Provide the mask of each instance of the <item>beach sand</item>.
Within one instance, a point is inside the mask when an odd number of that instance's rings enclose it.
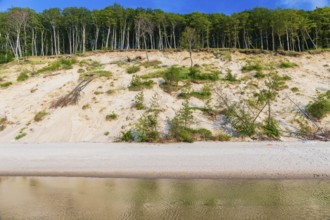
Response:
[[[191,144],[137,144],[115,143],[86,143],[40,144],[0,144],[0,176],[66,176],[89,177],[136,178],[272,178],[276,179],[287,178],[311,178],[330,179],[330,143],[322,142],[244,142],[208,143],[200,142]]]

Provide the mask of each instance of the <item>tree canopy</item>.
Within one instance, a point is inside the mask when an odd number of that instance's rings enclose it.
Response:
[[[227,48],[250,49],[300,51],[330,47],[330,7],[325,7],[309,11],[290,9],[278,9],[272,10],[264,8],[258,8],[228,15],[219,13],[209,14],[195,12],[188,14],[183,14],[166,13],[159,9],[155,10],[139,8],[135,9],[127,8],[114,4],[103,9],[90,11],[86,8],[71,7],[63,9],[52,8],[37,14],[34,10],[27,8],[12,8],[0,13],[0,55],[14,56],[18,59],[26,56],[45,55],[73,54],[90,50],[106,49],[111,50],[122,49],[153,49],[180,48],[185,47],[184,42],[187,42],[187,34],[194,30],[194,38],[188,42],[194,42],[194,48]]]

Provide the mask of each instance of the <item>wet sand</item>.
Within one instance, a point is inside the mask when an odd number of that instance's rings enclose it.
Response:
[[[276,179],[289,178],[311,178],[330,179],[330,142],[243,142],[209,143],[200,142],[192,144],[138,144],[116,143],[79,143],[73,144],[69,143],[39,144],[0,144],[0,176],[57,176],[135,178],[272,178]]]

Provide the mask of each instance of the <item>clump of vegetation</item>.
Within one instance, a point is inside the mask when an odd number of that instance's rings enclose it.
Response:
[[[136,95],[134,99],[133,107],[137,109],[137,110],[141,110],[145,109],[144,102],[144,94],[142,91]]]
[[[5,117],[1,118],[0,119],[0,132],[4,130],[5,129],[8,122],[7,118]]]
[[[138,121],[135,125],[133,129],[132,129],[128,131],[124,132],[123,131],[120,139],[123,141],[128,142],[136,141],[137,142],[156,142],[160,140],[161,139],[161,135],[160,135],[158,122],[156,114],[144,114]]]
[[[227,134],[226,134],[221,133],[217,135],[216,138],[217,141],[226,142],[231,140],[232,136],[231,136]]]
[[[158,60],[153,60],[146,62],[142,63],[142,67],[143,66],[146,68],[152,67],[157,68],[162,64],[162,62]]]
[[[196,67],[192,67],[188,69],[186,68],[182,68],[173,66],[163,72],[163,77],[166,81],[159,86],[166,92],[170,93],[179,90],[178,82],[181,80],[204,81],[215,81],[219,79],[219,72],[203,73],[202,74],[200,69]]]
[[[82,110],[90,109],[90,105],[88,104],[86,104],[82,106]]]
[[[19,140],[26,136],[27,134],[24,132],[22,132],[18,134],[15,138],[15,140]]]
[[[136,73],[140,71],[140,67],[138,66],[131,66],[127,68],[126,71],[129,75],[130,74]]]
[[[7,88],[12,85],[12,82],[4,82],[6,83],[2,83],[0,84],[0,88]]]
[[[173,119],[169,121],[169,128],[170,126],[168,137],[170,139],[181,142],[189,142],[189,143],[193,142],[197,140],[212,140],[213,138],[212,132],[204,128],[197,129],[193,129],[192,130],[191,125],[195,123],[194,117],[193,116],[193,112],[189,105],[189,102],[186,100],[182,105],[182,107],[177,113]]]
[[[274,118],[269,118],[271,119],[265,119],[263,127],[262,126],[265,135],[269,136],[268,137],[277,139],[280,138],[281,134],[278,123]]]
[[[110,134],[109,131],[105,131],[107,132],[104,132],[104,136],[108,136]]]
[[[231,70],[229,69],[228,68],[226,75],[224,79],[225,81],[234,82],[238,81],[235,75],[233,75]]]
[[[159,98],[157,93],[156,93],[152,96],[150,106],[148,109],[148,112],[152,112],[156,114],[157,114],[161,111],[162,111],[159,104]]]
[[[71,58],[67,59],[63,58],[61,60],[55,61],[51,63],[47,66],[37,71],[37,73],[54,72],[52,71],[65,70],[72,69],[74,64],[78,62],[77,61],[75,58]]]
[[[118,116],[116,113],[112,112],[111,114],[106,115],[105,119],[107,120],[105,121],[110,121],[115,120],[119,117]]]
[[[43,120],[44,118],[48,113],[44,111],[41,111],[37,113],[34,117],[34,121],[39,122]]]
[[[14,56],[10,53],[8,53],[8,54],[2,51],[0,53],[0,64],[2,64],[10,62],[14,60]]]
[[[152,80],[148,80],[146,81],[142,80],[139,76],[134,75],[131,81],[131,83],[129,87],[128,86],[129,90],[134,91],[140,91],[144,89],[148,89],[152,88],[153,84],[153,81]]]
[[[313,101],[314,102],[309,103],[306,108],[307,113],[318,120],[320,120],[327,116],[330,112],[330,89],[329,91],[323,94],[318,95]]]
[[[211,89],[208,85],[204,85],[202,89],[200,90],[202,91],[195,91],[187,93],[180,93],[178,96],[178,98],[183,98],[187,99],[191,97],[195,97],[202,100],[209,99],[211,97],[212,93],[211,94]]]
[[[256,78],[264,78],[267,76],[261,71],[257,71],[255,75],[253,76]]]
[[[247,64],[249,65],[245,65],[241,70],[244,74],[246,72],[257,71],[261,71],[263,70],[263,66],[259,64]]]
[[[279,68],[285,69],[286,68],[292,68],[298,66],[297,64],[287,61],[288,62],[282,62],[279,64]]]
[[[291,88],[291,91],[294,92],[298,92],[299,90],[299,88],[295,87]]]
[[[28,73],[30,72],[28,71],[23,71],[23,73],[22,71],[18,77],[17,78],[18,83],[19,82],[27,80],[29,77]]]
[[[80,73],[81,74],[86,72],[84,69],[80,68],[79,70],[78,68],[78,73]]]

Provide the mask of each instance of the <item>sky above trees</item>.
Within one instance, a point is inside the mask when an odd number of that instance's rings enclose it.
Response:
[[[228,14],[258,7],[263,7],[272,9],[277,8],[294,8],[298,9],[311,10],[319,7],[330,6],[330,0],[237,0],[233,1],[223,0],[208,0],[204,1],[198,0],[0,0],[0,11],[4,11],[9,8],[14,7],[28,7],[34,9],[39,12],[43,11],[45,9],[56,7],[60,8],[71,7],[86,7],[89,9],[101,9],[116,2],[125,7],[137,8],[138,7],[146,8],[161,9],[167,12],[184,13],[189,13],[195,11],[210,13],[219,12]]]

